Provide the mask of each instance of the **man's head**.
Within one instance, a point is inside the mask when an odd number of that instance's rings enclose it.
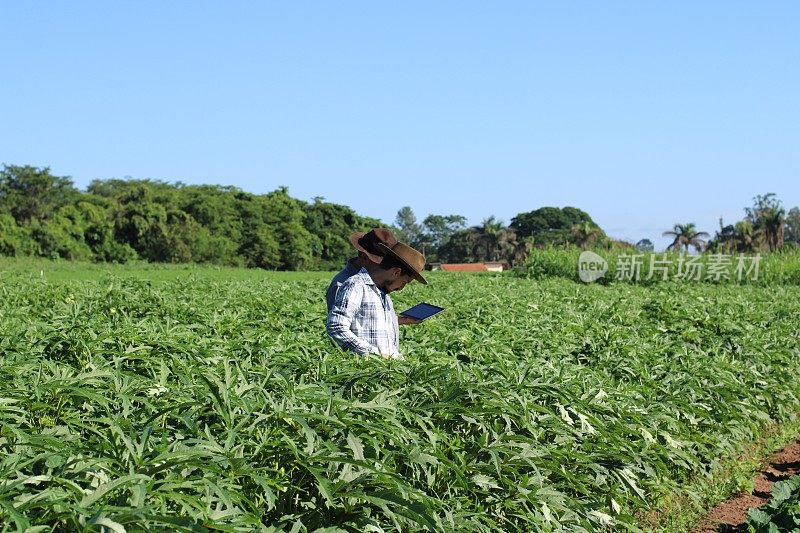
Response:
[[[384,257],[372,275],[377,285],[388,293],[401,290],[412,280],[416,279],[423,283],[428,283],[420,273],[425,267],[425,257],[418,251],[403,243],[398,243],[391,247],[382,244],[378,246],[384,253]]]
[[[376,228],[367,233],[361,232],[356,232],[350,235],[350,242],[359,253],[359,257],[362,261],[362,265],[367,266],[365,260],[375,264],[381,263],[385,252],[377,247],[380,243],[390,247],[396,245],[397,241],[394,235],[390,230],[383,228]]]

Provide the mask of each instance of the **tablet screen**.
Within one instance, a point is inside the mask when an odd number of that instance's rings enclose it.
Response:
[[[444,310],[444,308],[425,303],[420,303],[407,310],[399,314],[420,320],[424,320]]]

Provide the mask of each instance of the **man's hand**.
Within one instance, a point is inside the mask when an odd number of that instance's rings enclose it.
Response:
[[[423,321],[422,320],[402,315],[398,315],[398,324],[400,325],[419,324]]]

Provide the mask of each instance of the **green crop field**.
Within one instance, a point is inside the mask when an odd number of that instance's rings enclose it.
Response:
[[[509,275],[430,274],[430,286],[412,284],[393,297],[398,310],[423,300],[447,307],[447,311],[422,325],[402,327],[403,361],[362,358],[335,349],[324,333],[324,291],[331,273],[292,274],[194,267],[118,267],[6,261],[0,264],[0,526],[3,531],[387,531],[556,531],[633,530],[668,522],[667,503],[683,498],[699,506],[705,496],[695,491],[706,480],[724,474],[720,466],[758,439],[768,427],[791,427],[800,408],[800,287],[788,283],[748,285],[697,283],[583,285],[567,279],[530,279]]]

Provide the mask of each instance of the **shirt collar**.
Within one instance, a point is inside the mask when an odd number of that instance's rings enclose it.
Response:
[[[376,286],[369,273],[365,267],[363,267],[358,271],[357,275],[361,276],[366,284]]]
[[[368,272],[366,268],[362,267],[360,271],[355,275],[361,276],[365,284],[371,287],[381,298],[383,302],[384,308],[386,308],[386,302],[389,298],[388,294],[385,290],[378,287],[372,279]]]
[[[362,267],[360,271],[356,274],[362,277],[365,284],[373,287],[379,294],[383,295],[387,294],[384,289],[379,288],[371,277],[369,273],[366,268]]]

